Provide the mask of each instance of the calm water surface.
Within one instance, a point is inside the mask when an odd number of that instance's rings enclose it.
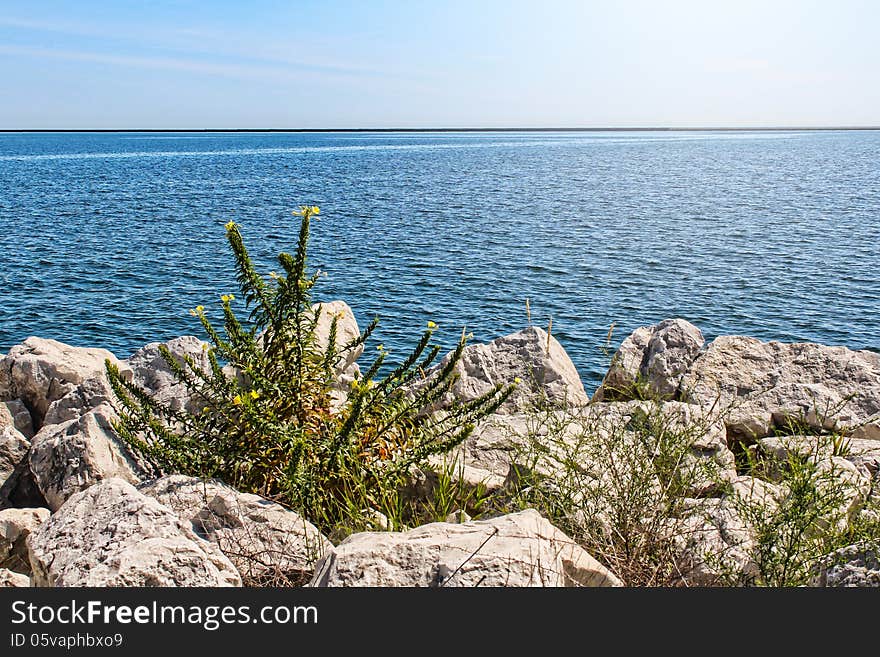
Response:
[[[362,324],[379,315],[378,340],[401,357],[430,319],[440,324],[439,340],[451,346],[464,325],[482,342],[526,326],[525,299],[530,299],[532,323],[552,326],[591,390],[606,366],[601,347],[613,321],[615,345],[634,328],[676,315],[692,321],[710,338],[726,333],[789,341],[805,340],[880,349],[880,131],[824,132],[157,134],[0,134],[0,351],[34,334],[84,346],[102,346],[123,358],[147,342],[201,331],[187,310],[199,304],[217,308],[220,294],[236,290],[222,226],[231,219],[240,223],[248,246],[267,274],[278,251],[294,249],[298,224],[290,212],[300,204],[320,205],[322,218],[313,227],[311,266],[328,272],[315,291],[318,299],[347,299]]]

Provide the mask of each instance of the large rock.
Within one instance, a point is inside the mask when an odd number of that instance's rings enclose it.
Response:
[[[45,416],[51,403],[62,398],[88,379],[105,376],[105,359],[116,364],[120,363],[112,353],[104,349],[74,347],[54,340],[30,337],[21,344],[12,347],[7,355],[0,360],[0,400],[21,400],[30,409],[36,431],[42,427]]]
[[[880,545],[877,541],[865,542],[849,546],[838,550],[822,560],[809,584],[815,587],[880,587]]]
[[[581,449],[585,447],[584,432],[593,420],[608,419],[607,414],[593,414],[594,407],[587,406],[574,410],[553,410],[540,414],[515,413],[491,415],[478,423],[470,436],[460,445],[447,453],[431,457],[424,470],[427,477],[420,495],[427,497],[432,493],[441,474],[452,478],[456,485],[473,492],[481,489],[486,493],[494,493],[506,488],[518,488],[526,472],[531,483],[534,479],[551,480],[565,476],[570,465],[583,458],[588,461],[590,456]],[[619,405],[613,405],[613,410],[619,410]]]
[[[140,492],[155,498],[190,524],[198,535],[217,544],[221,550],[232,562],[242,576],[246,585],[269,584],[276,586],[302,585],[310,579],[314,571],[314,564],[334,547],[311,523],[298,514],[256,495],[239,492],[219,482],[202,480],[173,474],[139,486]]]
[[[450,403],[454,398],[464,402],[473,400],[489,392],[497,385],[505,386],[516,383],[516,390],[498,410],[499,414],[525,412],[538,407],[571,407],[583,405],[589,401],[576,368],[558,341],[541,328],[531,327],[495,340],[487,344],[471,344],[464,349],[455,370],[458,377],[444,403]],[[447,354],[440,362],[426,372],[426,379],[436,374],[448,364],[451,354]],[[416,392],[423,383],[419,382],[413,388]]]
[[[315,333],[317,343],[323,350],[329,346],[331,324],[336,319],[336,331],[335,348],[339,353],[336,365],[336,381],[331,394],[333,409],[338,409],[346,402],[351,384],[361,374],[357,361],[363,351],[363,343],[345,352],[347,346],[360,337],[360,330],[351,308],[343,300],[313,304],[312,309],[319,313]]]
[[[111,587],[116,586],[165,586],[196,587],[241,586],[240,575],[216,545],[197,536],[188,522],[182,521],[172,510],[119,479],[109,479],[72,496],[63,507],[29,537],[27,541],[35,586]]]
[[[207,372],[211,370],[207,352],[208,344],[193,336],[181,336],[163,343],[157,342],[149,343],[134,353],[126,362],[131,369],[133,382],[141,386],[156,400],[168,405],[172,410],[185,410],[191,413],[199,412],[203,406],[202,400],[194,399],[185,385],[176,380],[168,363],[160,353],[159,347],[164,344],[178,364],[185,368],[185,358],[189,358],[201,370]]]
[[[115,398],[107,376],[101,375],[87,380],[77,386],[61,398],[50,404],[43,420],[43,427],[50,425],[62,423],[79,418],[91,410],[103,404],[114,404]]]
[[[681,388],[686,401],[729,410],[728,429],[733,436],[745,440],[753,440],[772,435],[776,429],[795,421],[816,429],[850,428],[854,438],[880,439],[880,354],[867,351],[853,351],[843,347],[832,347],[811,343],[795,343],[765,342],[744,336],[722,336],[715,339],[695,362],[682,381]]]
[[[682,378],[699,354],[704,344],[703,335],[697,327],[683,319],[667,319],[656,325],[638,328],[625,339],[613,357],[610,367],[599,388],[593,396],[593,401],[624,400],[640,398],[647,395],[661,399],[677,399]]]
[[[0,568],[0,588],[22,588],[31,587],[30,578],[26,575],[9,570],[4,568]]]
[[[335,548],[319,565],[311,585],[320,587],[341,586],[423,587],[578,586],[620,586],[620,581],[572,540],[532,509],[490,520],[459,523],[431,523],[403,533],[371,532],[352,535]]]
[[[592,401],[627,400],[634,398],[636,394],[635,386],[643,381],[642,367],[644,363],[647,350],[656,329],[655,325],[636,328],[629,336],[624,339],[612,357],[609,367],[599,387],[593,395]]]
[[[116,417],[113,408],[106,404],[93,409],[77,419],[57,425],[47,425],[35,436],[28,456],[30,468],[39,489],[51,510],[57,510],[68,497],[104,479],[118,477],[130,482],[138,482],[140,469],[135,458],[116,435],[110,423]]]
[[[27,537],[50,517],[49,509],[42,508],[34,509],[7,509],[0,512],[0,567],[26,574],[31,573],[26,544]]]
[[[323,350],[329,346],[330,332],[332,321],[336,318],[336,334],[335,347],[339,351],[360,337],[360,330],[352,310],[347,303],[341,300],[318,303],[313,306],[313,310],[317,311],[320,307],[320,313],[315,331],[315,338]],[[345,353],[338,367],[340,373],[349,372],[363,352],[362,344]]]

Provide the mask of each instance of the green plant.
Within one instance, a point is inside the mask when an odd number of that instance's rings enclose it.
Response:
[[[720,464],[695,450],[693,445],[711,430],[711,418],[684,418],[658,400],[642,402],[591,405],[579,411],[564,409],[538,411],[530,416],[525,440],[519,440],[522,448],[513,456],[514,490],[508,503],[513,508],[535,507],[630,586],[672,585],[680,580],[675,539],[686,519],[688,499],[720,485]]]
[[[335,543],[354,533],[365,531],[404,530],[429,523],[446,521],[452,513],[460,512],[476,519],[495,509],[491,505],[491,494],[484,485],[471,485],[463,479],[460,463],[456,458],[449,461],[431,463],[421,476],[401,478],[399,487],[386,487],[372,507],[352,508],[341,523],[336,525],[330,538]]]
[[[744,578],[740,575],[734,577],[734,583],[777,587],[800,586],[808,583],[816,567],[826,555],[841,547],[878,537],[876,501],[869,492],[863,501],[857,474],[841,457],[841,436],[837,433],[803,436],[803,426],[798,426],[794,434],[780,434],[793,437],[785,447],[785,458],[770,457],[755,450],[748,450],[749,474],[763,479],[776,481],[782,493],[779,500],[772,504],[743,497],[734,497],[737,510],[752,532],[755,541],[750,556],[756,567],[754,574]],[[853,513],[857,507],[870,510],[874,506],[873,513]]]
[[[387,374],[380,376],[387,354],[383,347],[363,375],[356,374],[339,399],[340,369],[347,356],[363,345],[378,324],[375,319],[358,338],[338,345],[338,318],[331,317],[326,338],[322,338],[322,305],[312,304],[311,292],[319,277],[307,271],[307,250],[311,219],[320,213],[317,207],[302,207],[296,214],[302,217],[296,254],[279,254],[280,272],[264,277],[257,273],[235,222],[226,224],[226,236],[234,258],[238,284],[250,316],[242,322],[233,310],[234,295],[222,296],[223,333],[212,324],[201,305],[193,310],[209,339],[207,368],[187,356],[179,363],[165,346],[159,349],[177,381],[184,385],[200,411],[175,410],[123,376],[110,361],[105,366],[120,408],[117,433],[158,472],[177,472],[205,478],[217,478],[241,490],[260,494],[298,510],[326,532],[371,508],[377,510],[392,505],[411,468],[460,444],[471,432],[475,422],[493,412],[507,397],[513,388],[500,386],[468,403],[446,402],[467,337],[464,332],[450,358],[427,377],[423,375],[435,360],[441,347],[430,344],[436,326],[431,322],[410,354]]]
[[[416,525],[431,522],[444,521],[451,513],[462,512],[474,518],[478,518],[491,509],[490,504],[491,494],[485,485],[481,483],[474,485],[468,484],[464,477],[464,464],[462,460],[454,459],[449,462],[434,466],[432,474],[434,480],[430,493],[420,500],[415,500],[410,509],[410,524]]]

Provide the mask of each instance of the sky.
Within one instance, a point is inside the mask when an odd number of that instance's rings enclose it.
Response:
[[[581,127],[846,126],[880,125],[880,2],[869,0],[682,0],[678,1],[592,0],[281,1],[91,0],[0,0],[0,129],[81,129]]]

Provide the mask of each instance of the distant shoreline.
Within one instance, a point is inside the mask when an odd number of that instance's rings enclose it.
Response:
[[[159,129],[0,129],[0,133],[10,134],[15,133],[460,133],[537,132],[541,133],[552,132],[707,132],[798,131],[879,131],[880,126],[840,126],[810,127],[790,126],[778,127],[759,126],[755,127],[566,127],[494,127],[478,128],[472,127],[450,128],[233,128],[229,129],[213,128]]]

